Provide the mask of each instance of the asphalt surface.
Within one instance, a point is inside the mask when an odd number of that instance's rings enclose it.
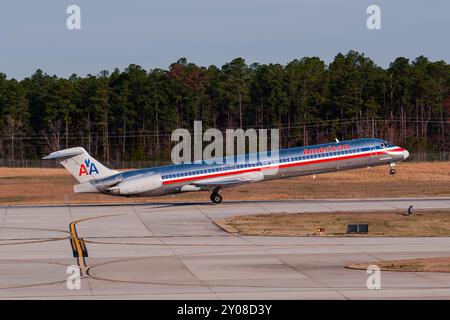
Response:
[[[292,201],[227,202],[217,205],[206,203],[154,203],[111,205],[15,206],[0,206],[0,299],[54,298],[71,299],[317,299],[358,299],[375,298],[450,299],[450,273],[381,272],[381,289],[369,290],[366,285],[368,275],[365,270],[353,270],[345,268],[348,263],[412,258],[446,256],[450,255],[450,238],[407,238],[265,237],[230,235],[214,225],[213,220],[236,215],[283,212],[324,212],[343,211],[406,210],[411,204],[416,209],[450,209],[450,198],[427,199],[392,199]],[[82,272],[81,289],[67,289],[67,266],[77,265]]]

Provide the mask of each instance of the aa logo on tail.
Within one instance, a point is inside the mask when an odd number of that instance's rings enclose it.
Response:
[[[90,159],[85,159],[84,163],[83,163],[80,165],[79,176],[86,175],[92,175],[92,173],[96,173],[99,174],[99,172],[94,163],[93,162],[91,163]]]

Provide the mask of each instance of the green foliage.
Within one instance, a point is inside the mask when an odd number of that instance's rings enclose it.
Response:
[[[143,161],[148,160],[147,156],[143,147],[144,146],[139,146],[138,148],[133,151],[129,158],[130,161]]]
[[[369,58],[354,50],[345,54],[339,53],[328,66],[319,57],[307,57],[285,64],[247,64],[243,58],[237,58],[221,66],[200,67],[182,58],[165,70],[159,69],[146,70],[135,64],[129,65],[125,70],[101,71],[98,75],[72,76],[67,79],[47,75],[39,69],[30,77],[19,82],[0,73],[0,146],[1,158],[16,157],[35,157],[66,146],[82,145],[95,155],[110,161],[164,159],[170,154],[170,132],[176,128],[192,128],[194,120],[202,120],[204,128],[215,127],[220,129],[240,127],[284,127],[282,135],[289,136],[288,144],[293,145],[364,136],[373,129],[368,119],[392,119],[388,124],[379,126],[387,139],[406,144],[413,150],[448,150],[450,133],[446,124],[450,110],[444,106],[450,95],[450,66],[444,61],[432,62],[422,56],[412,61],[399,57],[386,69],[380,68]],[[313,125],[324,121],[329,124],[324,132]],[[342,123],[351,119],[357,123],[351,130]],[[11,134],[23,137],[13,145]],[[413,124],[406,129],[403,123],[408,120]]]

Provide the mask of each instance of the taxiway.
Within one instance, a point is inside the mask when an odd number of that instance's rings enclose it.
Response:
[[[272,237],[229,235],[214,224],[213,220],[236,215],[284,212],[370,211],[400,209],[406,211],[411,204],[417,209],[450,209],[450,198],[423,199],[322,200],[225,202],[219,205],[204,203],[153,203],[110,205],[14,206],[0,207],[0,299],[61,298],[66,299],[321,299],[410,298],[450,298],[450,273],[382,272],[381,290],[369,290],[366,286],[367,275],[365,271],[346,269],[345,265],[356,262],[444,256],[450,255],[450,238],[336,237]],[[71,265],[79,265],[83,273],[80,289],[69,290],[66,286],[66,268]]]

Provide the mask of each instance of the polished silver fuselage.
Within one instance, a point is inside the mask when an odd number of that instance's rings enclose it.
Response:
[[[408,157],[408,152],[404,149],[379,139],[359,139],[347,141],[337,142],[318,145],[280,150],[276,153],[249,155],[220,159],[215,159],[215,163],[204,161],[200,163],[174,165],[122,172],[110,177],[91,182],[99,192],[125,196],[153,196],[180,193],[181,192],[215,190],[232,187],[242,184],[337,171],[390,164],[391,165]]]

